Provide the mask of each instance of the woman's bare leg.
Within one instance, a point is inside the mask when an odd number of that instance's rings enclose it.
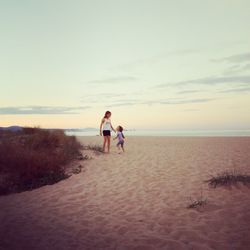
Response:
[[[111,137],[109,136],[107,136],[107,140],[108,148],[108,154],[110,151],[110,141]]]
[[[103,152],[105,152],[105,149],[107,140],[106,136],[104,136],[103,147]]]

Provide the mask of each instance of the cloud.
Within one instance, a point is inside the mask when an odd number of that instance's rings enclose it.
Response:
[[[158,63],[172,57],[189,55],[201,52],[201,50],[199,49],[181,49],[183,50],[179,50],[164,52],[150,56],[151,57],[146,57],[132,61],[118,65],[112,68],[111,69],[111,70],[115,69],[130,70],[136,67],[142,66],[143,65],[147,65],[147,66]]]
[[[243,64],[237,63],[239,64],[234,64],[232,65],[224,71],[224,75],[233,74],[237,74],[248,71],[250,70],[250,63],[244,64]]]
[[[130,93],[126,92],[127,93],[100,93],[93,95],[88,95],[81,98],[81,102],[85,104],[86,105],[96,105],[103,106],[105,103],[106,107],[121,106],[125,106],[125,104],[124,104],[125,102],[127,106],[132,105],[134,105],[134,102],[137,103],[138,99],[133,99],[128,97],[131,96],[138,96],[142,94],[135,92]]]
[[[123,102],[119,103],[114,103],[106,106],[109,107],[115,107],[128,106],[132,106],[138,104],[143,104],[139,102],[126,102],[122,103]]]
[[[199,103],[204,103],[209,102],[214,100],[214,98],[196,98],[198,99],[193,99],[181,100],[177,100],[163,101],[159,102],[160,104],[171,105],[184,104]]]
[[[221,93],[235,93],[246,92],[250,92],[250,87],[246,87],[244,88],[237,88],[227,89],[219,91]]]
[[[211,61],[218,62],[222,62],[224,61],[232,63],[238,63],[249,62],[250,60],[250,53],[246,52],[248,53],[245,53],[237,54],[222,58],[218,59],[214,59]]]
[[[91,107],[87,106],[71,107],[64,107],[46,106],[24,106],[20,107],[1,107],[0,110],[0,115],[21,115],[26,114],[26,115],[30,114],[39,115],[47,114],[48,115],[52,114],[56,115],[61,114],[79,114],[81,110],[87,109]]]
[[[235,84],[239,83],[245,85],[250,83],[250,77],[249,73],[245,73],[245,75],[238,75],[238,73],[242,72],[246,72],[250,70],[250,53],[241,53],[243,54],[238,54],[218,59],[214,59],[211,61],[217,62],[221,62],[226,61],[231,63],[230,67],[224,71],[224,76],[211,76],[207,77],[199,78],[183,81],[163,83],[163,84],[156,85],[156,88],[161,88],[177,86],[194,85],[213,85],[226,84],[230,83],[231,84]],[[184,91],[180,91],[177,93],[181,94],[192,93],[198,92],[195,90],[185,90]]]
[[[107,106],[108,107],[114,107],[129,106],[138,105],[143,104],[143,101],[138,99],[132,99],[126,98],[128,99],[123,99],[115,100],[111,101]]]
[[[125,102],[113,103],[107,106],[108,107],[116,107],[125,106],[142,105],[152,105],[156,104],[167,105],[178,105],[185,104],[200,103],[204,103],[209,102],[215,100],[214,98],[206,98],[188,99],[178,99],[172,98],[174,99],[162,100],[153,100],[143,101],[139,100],[135,101],[135,100],[129,102]]]
[[[86,103],[86,104],[90,103],[94,104],[94,103],[96,104],[101,103],[108,100],[112,100],[122,97],[120,96],[124,96],[124,94],[110,93],[101,93],[99,94],[87,95],[82,97],[81,100],[82,103]]]
[[[246,75],[242,76],[216,76],[201,78],[194,79],[185,81],[181,81],[173,83],[167,83],[155,86],[158,88],[174,86],[188,85],[192,84],[205,85],[213,85],[229,83],[234,83],[249,84],[250,82],[250,75]]]
[[[246,64],[240,68],[243,70],[250,70],[250,63],[248,63]]]
[[[217,59],[213,59],[210,61],[218,63],[219,62],[226,62],[231,64],[229,68],[225,69],[224,74],[224,75],[237,74],[249,71],[250,69],[250,52],[246,52],[244,53],[231,55],[231,56],[221,58]]]
[[[178,91],[177,94],[189,94],[201,92],[200,90],[185,90],[181,91]]]
[[[131,82],[131,81],[133,82],[139,79],[133,76],[119,76],[117,77],[113,77],[100,79],[94,80],[89,81],[88,83],[97,84],[111,84],[118,83]]]

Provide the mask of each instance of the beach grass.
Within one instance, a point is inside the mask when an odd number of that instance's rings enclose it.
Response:
[[[81,146],[74,136],[66,136],[62,130],[45,130],[38,128],[25,128],[21,131],[15,132],[5,132],[0,134],[0,195],[3,195],[15,192],[19,192],[36,188],[49,184],[53,184],[68,177],[69,177],[65,170],[65,166],[79,155]]]
[[[96,144],[94,145],[89,144],[89,145],[84,146],[84,149],[89,150],[91,150],[98,153],[105,153],[103,151],[103,147],[99,145]]]
[[[213,176],[209,179],[204,182],[207,182],[210,187],[214,188],[222,186],[229,186],[236,185],[240,183],[241,183],[245,185],[250,185],[250,175],[243,173],[241,173],[236,170],[233,170],[229,171],[225,171],[215,176]]]
[[[203,207],[207,204],[207,198],[204,198],[202,191],[200,195],[200,196],[194,199],[190,197],[189,199],[190,201],[187,206],[188,209],[195,209]]]

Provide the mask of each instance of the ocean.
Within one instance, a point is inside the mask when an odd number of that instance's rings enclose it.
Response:
[[[189,136],[210,137],[217,136],[221,137],[242,136],[250,136],[250,130],[150,130],[142,129],[140,130],[132,130],[124,131],[124,135],[127,136]],[[68,135],[83,136],[98,136],[100,131],[96,130],[78,130],[76,131],[66,131],[67,136]]]

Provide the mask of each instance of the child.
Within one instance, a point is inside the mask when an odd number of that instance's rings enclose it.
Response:
[[[100,130],[100,135],[104,137],[103,148],[103,152],[105,152],[106,143],[108,147],[108,154],[110,151],[110,145],[111,131],[114,130],[112,131],[116,132],[113,127],[111,123],[110,116],[111,118],[111,113],[110,111],[106,111],[106,112],[102,120],[101,119]]]
[[[125,136],[123,134],[123,128],[122,126],[118,126],[116,129],[117,133],[117,135],[114,139],[114,140],[118,138],[117,148],[118,148],[120,154],[120,146],[123,152],[125,152],[124,147],[124,142]]]

